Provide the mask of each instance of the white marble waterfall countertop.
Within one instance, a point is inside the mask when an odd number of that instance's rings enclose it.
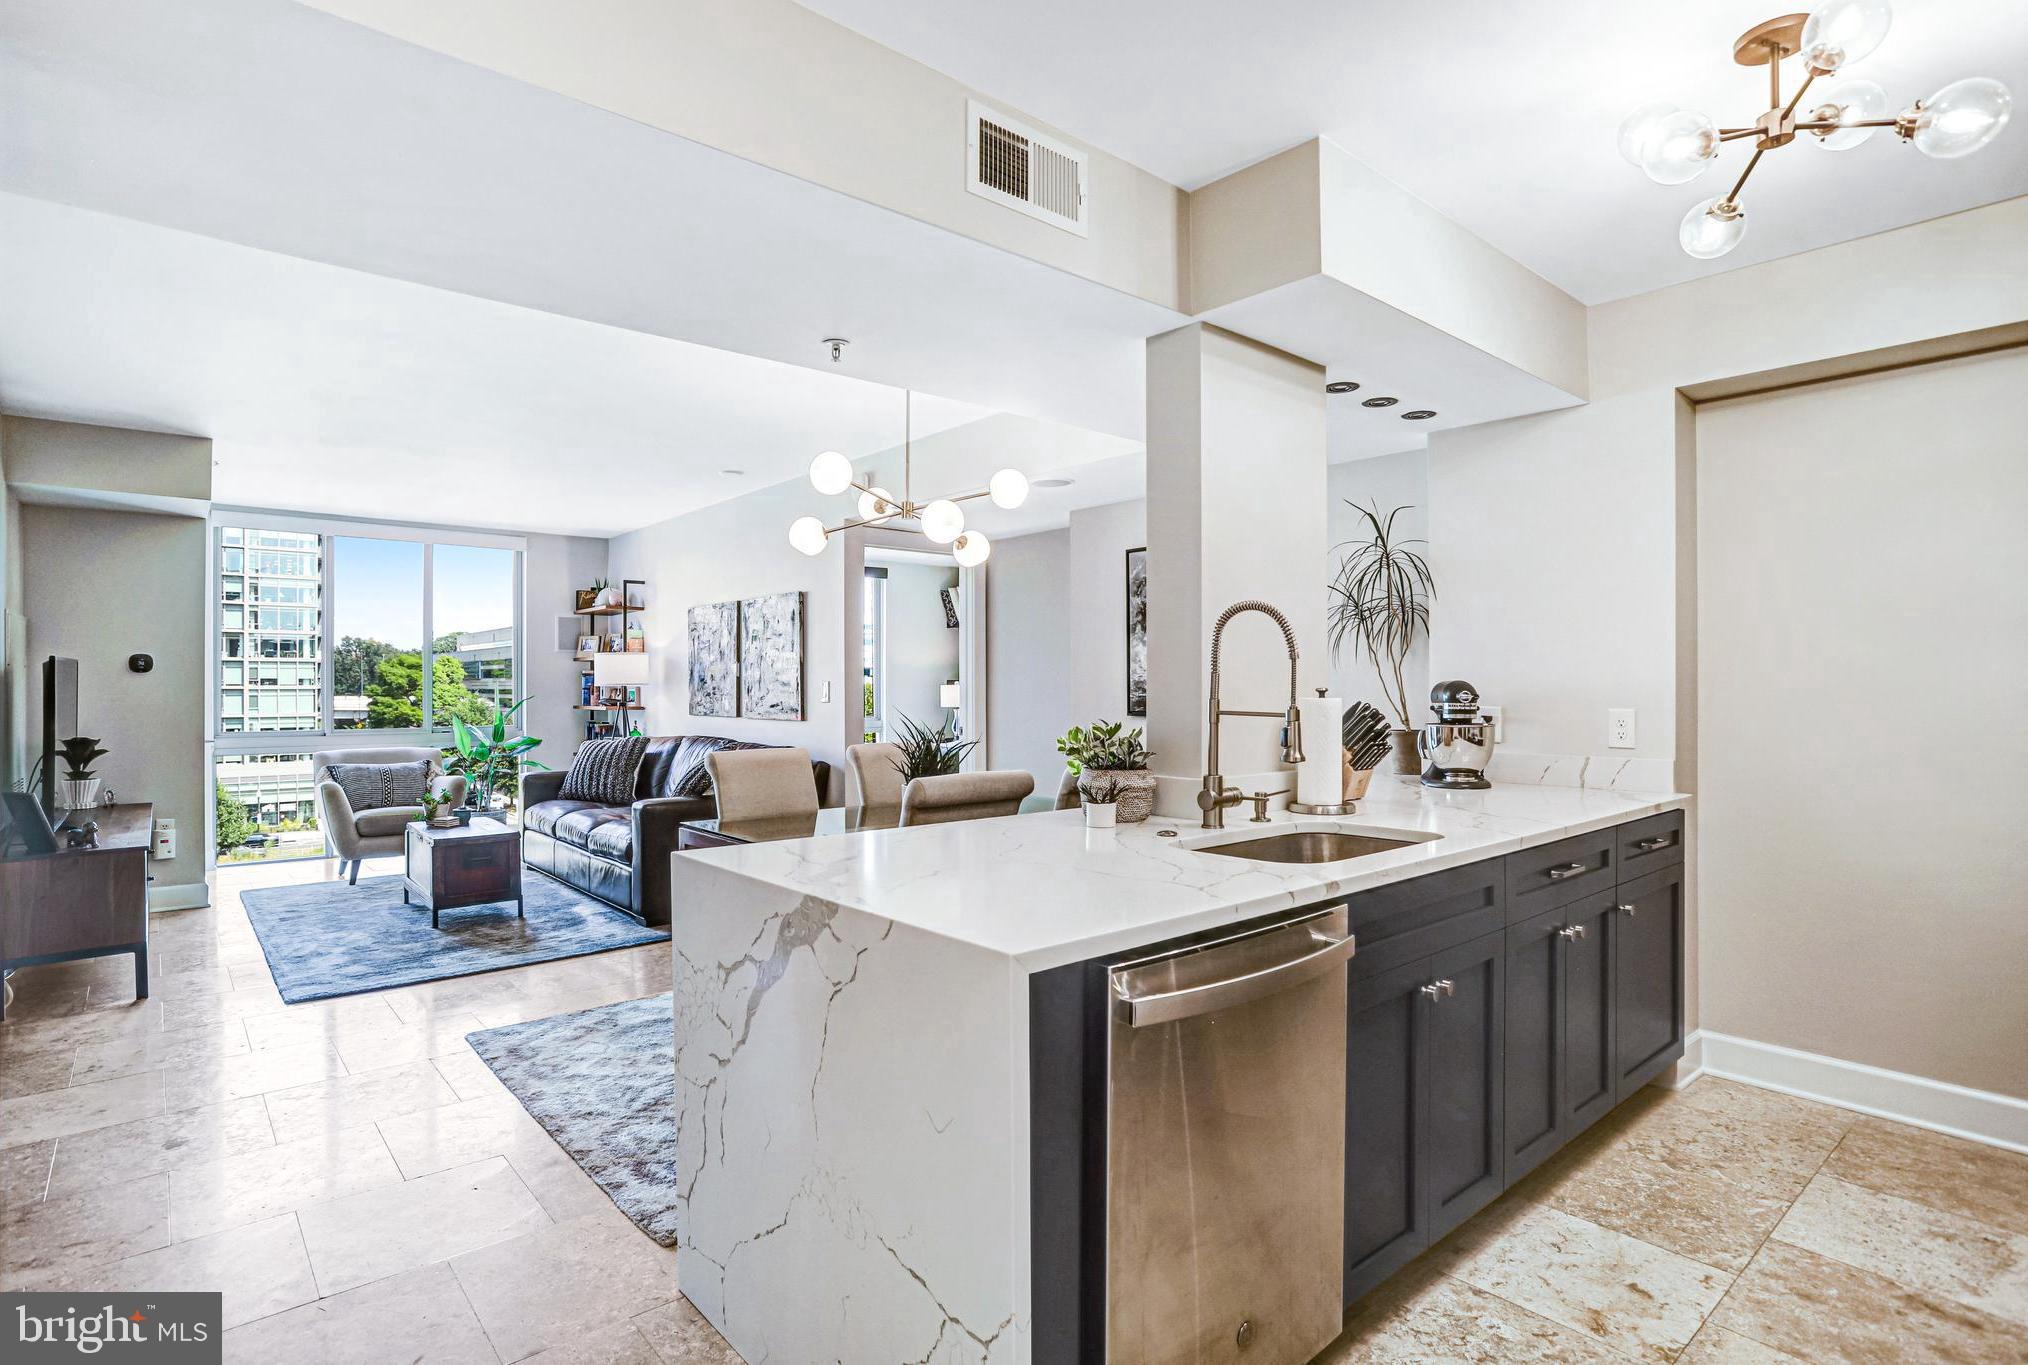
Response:
[[[1160,818],[1107,831],[1085,829],[1080,811],[1037,813],[995,819],[772,842],[680,853],[761,883],[818,898],[1007,956],[1029,973],[1500,855],[1689,804],[1688,796],[1515,784],[1462,793],[1425,789],[1412,777],[1378,776],[1355,816],[1328,819],[1275,813],[1268,825],[1248,821],[1249,805],[1227,810],[1224,831],[1202,831],[1195,822]],[[1264,863],[1196,851],[1206,841],[1226,842],[1295,829],[1324,829],[1443,837],[1337,863],[1302,865]]]

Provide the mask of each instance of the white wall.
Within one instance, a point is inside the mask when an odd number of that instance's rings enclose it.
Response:
[[[1068,558],[1070,611],[1066,618],[1072,688],[1069,698],[1071,718],[1055,732],[1060,735],[1071,724],[1087,725],[1098,718],[1146,727],[1146,719],[1127,716],[1126,602],[1125,559],[1127,550],[1147,545],[1147,503],[1142,499],[1077,510],[1070,517]],[[1151,575],[1150,592],[1157,591]]]
[[[29,670],[29,716],[40,718],[40,660],[54,654],[79,660],[79,727],[109,751],[96,770],[121,801],[151,801],[157,817],[177,821],[178,856],[150,863],[153,898],[203,903],[173,890],[198,886],[205,878],[212,779],[207,761],[205,728],[209,633],[206,628],[208,532],[204,521],[194,517],[28,505],[21,513]],[[134,652],[153,655],[153,671],[136,675],[126,665]]]
[[[935,729],[947,718],[938,693],[942,684],[960,676],[959,631],[946,625],[940,590],[957,588],[958,574],[954,563],[949,569],[927,564],[886,563],[884,650],[885,713],[894,734],[903,716],[926,728]],[[988,573],[989,583],[1001,567],[997,560]]]
[[[530,699],[522,714],[524,730],[545,742],[532,756],[554,768],[566,766],[582,734],[582,715],[572,710],[578,698],[581,667],[572,657],[574,649],[559,649],[557,619],[571,613],[574,589],[587,587],[597,578],[607,576],[608,541],[595,538],[527,534],[523,562],[524,680],[519,694]],[[573,633],[578,627],[576,618],[572,618]]]
[[[1071,592],[1071,527],[997,540],[987,576],[988,760],[993,768],[1025,769],[1035,776],[1038,792],[1053,793],[1062,765],[1054,740],[1075,721],[1074,647],[1081,632],[1098,624],[1082,612],[1087,596]]]
[[[1429,557],[1430,489],[1428,455],[1423,449],[1333,464],[1328,471],[1330,549],[1320,582],[1333,581],[1348,550],[1346,542],[1367,539],[1371,533],[1349,502],[1377,508],[1383,519],[1394,508],[1406,508],[1394,524],[1397,538],[1426,542],[1406,547]],[[1391,716],[1395,713],[1366,654],[1349,638],[1331,659],[1328,682],[1332,693],[1347,702],[1365,701]],[[1418,723],[1427,718],[1426,701],[1432,678],[1429,671],[1428,640],[1424,637],[1410,650],[1404,674],[1411,720]],[[1444,609],[1447,604],[1442,583],[1433,611]],[[1339,599],[1323,588],[1327,605]]]
[[[2028,541],[2019,524],[2028,500],[2028,350],[2019,349],[1702,407],[1698,414],[1700,871],[1704,909],[1703,1026],[1719,1032],[2028,1099],[2028,903],[2020,879],[2021,830],[2028,825],[2028,723],[2022,722],[2016,681],[2028,675]]]
[[[641,729],[650,735],[713,734],[777,745],[799,745],[834,765],[832,799],[842,792],[843,749],[860,738],[857,669],[844,643],[858,631],[857,577],[863,568],[862,553],[837,537],[821,556],[808,557],[789,547],[786,531],[795,516],[836,512],[839,499],[820,498],[804,480],[763,489],[735,500],[655,524],[611,540],[608,559],[609,577],[645,579],[643,623],[655,682],[647,689]],[[805,719],[799,722],[689,716],[687,614],[689,606],[789,591],[805,593]],[[848,603],[846,583],[856,583]]]

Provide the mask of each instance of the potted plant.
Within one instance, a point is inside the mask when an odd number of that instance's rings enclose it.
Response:
[[[606,578],[600,577],[593,582],[596,605],[605,608],[617,607],[623,605],[619,589],[612,586]]]
[[[107,751],[99,747],[96,739],[85,737],[73,737],[63,741],[58,748],[65,765],[65,776],[61,784],[59,796],[65,808],[73,810],[94,808],[100,804],[101,779],[92,772],[92,765],[97,759],[106,755]]]
[[[935,730],[925,728],[905,715],[898,716],[894,741],[901,752],[894,765],[901,774],[904,784],[917,777],[938,776],[958,773],[965,758],[976,745],[978,741],[962,741],[956,733],[953,722],[948,719]]]
[[[1415,644],[1428,633],[1430,604],[1435,596],[1433,577],[1424,558],[1410,547],[1423,541],[1396,538],[1395,521],[1408,507],[1397,507],[1383,518],[1376,509],[1348,501],[1366,523],[1366,536],[1340,544],[1350,547],[1328,587],[1332,597],[1327,613],[1334,659],[1348,639],[1364,653],[1376,671],[1386,705],[1399,725],[1390,733],[1396,772],[1412,774],[1420,770],[1416,725],[1410,713],[1405,673],[1406,661]]]
[[[458,817],[448,809],[448,798],[426,790],[421,802],[425,823],[432,828],[446,828],[455,827],[460,823]]]
[[[1122,774],[1116,771],[1092,770],[1080,775],[1079,790],[1082,798],[1084,823],[1088,829],[1111,829],[1122,819],[1119,780]]]
[[[489,810],[504,782],[511,802],[522,768],[545,769],[547,765],[526,756],[542,741],[526,734],[511,736],[508,731],[512,718],[529,702],[528,697],[496,712],[489,728],[482,731],[456,716],[452,717],[454,745],[442,751],[444,772],[465,774],[469,787],[463,823],[468,822],[470,809]]]
[[[1102,789],[1110,793],[1108,800],[1117,804],[1117,820],[1122,823],[1144,822],[1153,812],[1157,778],[1147,769],[1151,755],[1144,745],[1141,728],[1125,730],[1121,722],[1095,721],[1089,729],[1074,726],[1056,742],[1069,770],[1079,775],[1079,793],[1087,803],[1093,800],[1092,792]]]

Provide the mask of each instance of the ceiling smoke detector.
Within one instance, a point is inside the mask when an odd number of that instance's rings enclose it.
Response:
[[[1369,408],[1384,408],[1392,406],[1398,403],[1398,398],[1390,396],[1379,396],[1363,400],[1362,406]]]
[[[1325,393],[1335,395],[1339,395],[1353,392],[1360,388],[1358,381],[1341,380],[1327,382],[1325,386]]]

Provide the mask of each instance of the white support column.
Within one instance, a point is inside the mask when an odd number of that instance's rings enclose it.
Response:
[[[1162,783],[1157,805],[1163,814],[1190,815],[1204,767],[1209,654],[1213,621],[1232,602],[1257,597],[1279,608],[1294,625],[1301,654],[1297,677],[1303,693],[1328,681],[1325,569],[1328,544],[1324,370],[1310,363],[1199,322],[1153,338],[1147,343],[1147,461],[1149,573],[1149,742]],[[1288,666],[1281,632],[1266,616],[1248,613],[1228,625],[1223,656],[1222,700],[1228,708],[1280,711],[1288,702]],[[1226,777],[1250,791],[1289,785],[1294,776],[1280,766],[1276,722],[1239,716],[1223,722],[1222,765]]]

